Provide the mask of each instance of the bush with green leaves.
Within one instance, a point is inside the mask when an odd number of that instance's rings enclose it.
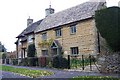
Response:
[[[28,46],[27,55],[29,57],[35,57],[35,51],[36,53],[35,44],[31,44]]]
[[[17,65],[18,63],[18,59],[12,59],[12,61],[13,65]]]
[[[67,59],[60,56],[57,56],[53,58],[53,61],[52,66],[56,68],[68,68],[68,60]]]
[[[2,62],[4,65],[6,57],[6,53],[3,53],[2,56]]]
[[[108,45],[109,49],[115,52],[116,52],[120,51],[120,8],[118,7],[108,7],[110,8],[103,9],[96,11],[95,16],[95,18],[96,26],[102,37],[105,38]]]

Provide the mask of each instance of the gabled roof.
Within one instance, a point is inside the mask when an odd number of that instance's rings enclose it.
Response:
[[[53,48],[61,48],[61,46],[59,42],[57,41],[59,40],[54,40],[51,45],[50,47]]]
[[[87,19],[93,17],[94,14],[96,10],[100,8],[102,5],[103,7],[103,2],[86,2],[82,4],[76,6],[62,11],[54,14],[48,15],[50,16],[45,17],[38,27],[36,28],[35,33],[43,31],[49,29],[57,27],[63,25],[68,24],[73,22],[82,20]]]
[[[40,20],[32,24],[28,27],[27,27],[25,31],[26,31],[25,34],[30,34],[28,33],[34,32],[34,31],[39,24],[40,26],[40,24],[42,20]]]
[[[24,29],[22,33],[17,36],[17,38],[22,37],[25,37],[25,34],[28,34],[34,32],[34,31],[39,24],[40,26],[40,24],[42,20],[43,19],[40,20],[36,22],[35,22],[29,26],[25,29]],[[24,38],[24,39],[25,39],[26,38]]]

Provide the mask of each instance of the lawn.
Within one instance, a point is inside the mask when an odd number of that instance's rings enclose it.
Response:
[[[77,76],[79,77],[75,77],[69,80],[120,80],[119,78],[115,78],[106,76],[107,77],[94,76]]]
[[[13,72],[19,74],[23,76],[31,77],[32,78],[36,78],[42,76],[48,76],[53,74],[53,73],[48,71],[42,70],[33,70],[22,68],[16,68],[9,66],[2,65],[2,70],[4,71]]]

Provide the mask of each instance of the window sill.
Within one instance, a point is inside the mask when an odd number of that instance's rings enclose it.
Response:
[[[56,36],[56,38],[61,38],[61,36]]]
[[[70,33],[70,35],[75,35],[77,33]]]
[[[76,57],[79,55],[77,54],[72,54],[69,56]]]

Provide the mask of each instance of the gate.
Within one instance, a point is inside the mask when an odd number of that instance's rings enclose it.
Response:
[[[97,60],[96,56],[92,55],[80,55],[72,56],[68,55],[68,65],[69,63],[68,69],[77,69],[75,70],[79,69],[82,70],[86,70],[86,69],[90,71],[94,70],[95,67],[99,72],[100,70],[97,64]]]

